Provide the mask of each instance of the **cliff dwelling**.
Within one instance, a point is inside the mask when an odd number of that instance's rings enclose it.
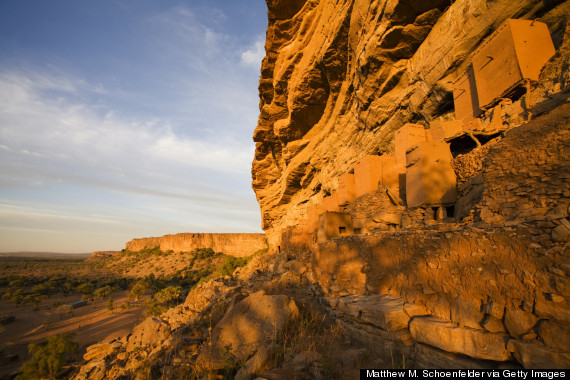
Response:
[[[312,30],[295,23],[285,24],[270,10],[267,49],[260,82],[261,114],[254,136],[257,146],[252,172],[253,186],[261,206],[263,226],[271,246],[280,246],[279,260],[298,260],[308,264],[310,277],[323,290],[338,322],[365,341],[394,330],[400,355],[407,357],[416,351],[416,366],[430,366],[426,357],[444,360],[442,355],[457,355],[492,366],[509,361],[528,369],[537,366],[565,367],[570,365],[570,347],[547,335],[545,326],[568,335],[568,272],[570,195],[568,79],[568,2],[492,2],[400,1],[397,5],[341,2],[333,6],[304,1],[293,20],[309,22]],[[393,302],[404,308],[410,320],[403,327],[392,329],[365,316]],[[319,115],[306,124],[300,113],[319,102]],[[355,322],[377,326],[376,333],[363,333]],[[288,84],[285,88],[273,87],[276,82]],[[313,70],[323,73],[316,81]],[[454,339],[445,338],[452,329]]]

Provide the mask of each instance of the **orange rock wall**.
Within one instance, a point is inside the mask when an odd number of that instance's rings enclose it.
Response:
[[[217,234],[213,233],[180,233],[182,234],[168,235],[157,237],[134,239],[126,244],[126,250],[133,251],[138,251],[147,248],[153,248],[159,246],[162,251],[167,251],[171,250],[176,252],[183,251],[191,251],[198,248],[211,248],[216,252],[221,252],[227,255],[238,257],[244,257],[249,256],[261,249],[266,248],[265,235],[261,234],[235,233],[221,233]]]
[[[392,153],[394,132],[408,122],[428,126],[430,122],[444,115],[453,118],[453,82],[469,67],[471,55],[483,39],[510,18],[534,19],[545,10],[541,0],[498,0],[494,1],[472,0],[381,1],[363,0],[299,0],[293,1],[267,0],[269,21],[259,88],[261,110],[254,138],[256,149],[252,167],[252,184],[261,207],[262,225],[272,245],[281,231],[288,226],[300,225],[307,215],[307,209],[311,204],[320,203],[325,194],[333,194],[337,189],[340,176],[353,170],[356,162],[366,155]],[[553,18],[545,21],[550,27],[560,21]]]

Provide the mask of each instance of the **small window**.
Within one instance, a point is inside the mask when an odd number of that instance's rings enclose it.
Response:
[[[346,227],[339,227],[339,234],[341,235],[346,234]]]
[[[447,216],[450,217],[454,217],[455,215],[455,206],[453,205],[446,207]]]

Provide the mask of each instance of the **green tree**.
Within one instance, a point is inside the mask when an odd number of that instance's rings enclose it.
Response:
[[[140,280],[131,288],[130,295],[133,298],[138,302],[140,299],[141,295],[142,295],[146,292],[147,287],[146,283],[142,280]]]
[[[144,301],[143,303],[146,309],[145,312],[147,316],[156,316],[160,315],[166,311],[166,307],[165,307],[160,304],[154,299],[151,298]]]
[[[112,297],[109,297],[108,300],[107,305],[107,309],[112,312],[113,312],[114,308]]]
[[[33,304],[34,308],[34,310],[38,310],[38,307],[40,303],[46,299],[47,299],[47,296],[45,295],[33,293],[27,295],[23,298],[23,302],[25,303],[29,303]]]
[[[28,346],[29,353],[33,356],[31,359],[23,364],[21,368],[21,372],[16,379],[21,380],[44,378],[55,379],[68,359],[76,354],[78,349],[78,345],[72,341],[72,334],[64,334],[62,335],[55,335],[49,337],[41,343],[33,343]]]
[[[175,300],[177,301],[179,296],[180,296],[181,291],[181,287],[170,286],[161,290],[154,295],[155,299],[161,304],[170,306]]]
[[[247,264],[251,259],[251,257],[247,257],[241,258],[230,256],[226,256],[225,260],[221,266],[220,265],[219,271],[222,276],[231,276],[237,267],[241,267]]]
[[[111,286],[108,285],[103,287],[96,289],[93,294],[96,299],[102,299],[106,298],[112,293],[113,293],[115,289]]]
[[[58,307],[57,307],[56,311],[60,316],[60,320],[64,318],[62,317],[67,314],[69,314],[73,315],[73,306],[66,304],[67,305],[62,305]]]
[[[85,298],[89,299],[92,298],[93,294],[94,288],[93,284],[90,282],[87,282],[80,284],[76,289],[77,292],[83,294]]]

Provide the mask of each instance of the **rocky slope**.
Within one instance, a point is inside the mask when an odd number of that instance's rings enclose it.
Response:
[[[358,159],[366,155],[390,152],[395,131],[407,122],[427,124],[436,119],[454,119],[452,84],[467,68],[473,52],[485,38],[508,18],[542,19],[549,27],[556,47],[560,49],[568,15],[566,2],[531,0],[514,1],[460,0],[399,0],[286,1],[268,0],[269,16],[265,57],[259,86],[261,111],[254,137],[256,152],[252,168],[253,186],[261,207],[263,228],[273,243],[282,228],[300,223],[306,216],[307,205],[319,201],[337,188],[339,176],[351,170]],[[567,84],[566,58],[546,71],[562,90]],[[548,91],[542,88],[541,97]]]

